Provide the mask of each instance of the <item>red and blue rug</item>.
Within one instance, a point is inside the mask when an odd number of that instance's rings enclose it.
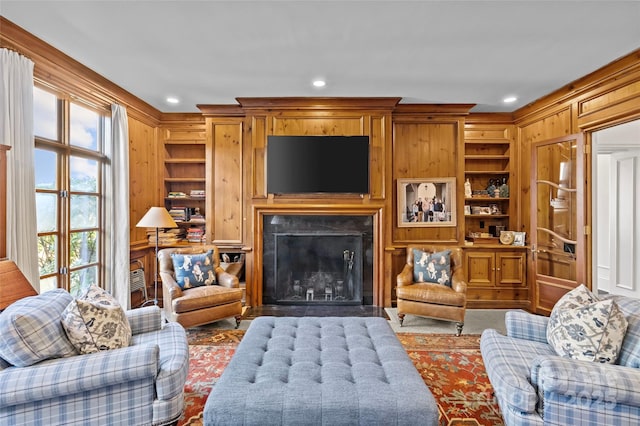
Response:
[[[503,422],[497,403],[493,396],[493,390],[486,373],[479,347],[480,335],[463,335],[459,337],[440,334],[397,333],[398,337],[439,404],[440,426],[475,425],[500,426]],[[202,412],[208,395],[233,355],[237,346],[244,334],[244,330],[223,330],[204,327],[199,327],[188,330],[190,357],[189,373],[185,387],[185,411],[177,425],[202,425]]]

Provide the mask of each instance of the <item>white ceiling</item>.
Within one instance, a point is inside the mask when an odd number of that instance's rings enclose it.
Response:
[[[640,1],[362,1],[274,1],[218,1],[214,0],[186,1],[116,1],[112,0],[60,1],[0,0],[0,14],[163,112],[198,112],[197,104],[236,104],[235,97],[325,96],[402,97],[402,103],[477,103],[473,111],[513,111],[635,50],[640,48]],[[312,88],[311,81],[318,77],[327,79],[326,88]],[[518,95],[518,102],[505,106],[501,100],[508,95]],[[178,97],[182,102],[175,107],[164,102],[169,95]]]

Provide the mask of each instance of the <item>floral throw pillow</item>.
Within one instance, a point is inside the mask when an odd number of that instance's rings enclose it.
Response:
[[[194,287],[216,284],[216,279],[213,260],[213,249],[201,254],[193,254],[171,253],[173,263],[176,281],[182,289],[186,289]]]
[[[614,364],[618,357],[625,335],[628,323],[623,313],[615,302],[610,299],[601,301],[583,285],[581,285],[565,295],[557,302],[552,311],[547,329],[547,340],[559,356],[580,360]]]
[[[62,324],[69,339],[76,349],[82,354],[94,353],[105,350],[116,349],[129,346],[132,335],[131,328],[125,313],[115,298],[105,291],[97,286],[91,285],[82,296],[70,302],[62,315]]]
[[[417,249],[413,249],[414,265],[414,282],[425,282],[436,283],[451,287],[451,276],[450,257],[451,251],[447,250],[439,252],[431,253]]]

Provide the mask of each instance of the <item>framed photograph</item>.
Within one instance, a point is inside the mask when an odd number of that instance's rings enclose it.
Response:
[[[465,215],[469,215],[473,214],[471,212],[471,206],[469,205],[465,205],[464,208],[464,213]]]
[[[525,245],[525,241],[526,233],[524,232],[514,232],[514,236],[513,243],[514,246],[523,246]]]
[[[397,179],[397,219],[398,227],[441,227],[456,226],[456,178],[422,178],[420,179]]]

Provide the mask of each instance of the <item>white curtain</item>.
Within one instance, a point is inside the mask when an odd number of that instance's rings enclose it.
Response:
[[[35,289],[39,292],[39,269],[38,264],[36,203],[35,192],[33,106],[33,91],[34,83],[33,76],[34,62],[15,52],[7,49],[0,49],[0,143],[12,147],[7,156],[7,256],[16,263],[19,268]]]
[[[105,282],[105,287],[119,302],[126,309],[130,309],[129,264],[130,235],[129,222],[129,145],[127,112],[124,106],[112,104],[112,136],[106,152],[109,158],[107,169],[106,206],[106,216],[105,233],[107,252]]]

